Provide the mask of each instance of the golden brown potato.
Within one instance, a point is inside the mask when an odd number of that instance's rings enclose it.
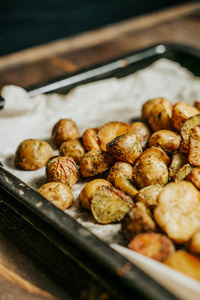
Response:
[[[60,182],[65,184],[70,187],[71,187],[77,182],[79,177],[78,174],[78,169],[75,162],[74,162],[73,158],[63,157],[58,156],[49,161],[47,165],[46,166],[46,181],[49,182]]]
[[[145,204],[145,206],[151,210],[153,210],[157,205],[158,201],[158,197],[163,188],[159,185],[151,185],[146,187],[145,187],[139,190],[136,196],[135,197],[135,201],[137,202],[141,202]]]
[[[132,179],[133,173],[133,167],[129,164],[125,162],[118,161],[114,163],[114,164],[110,169],[109,173],[107,177],[108,182],[109,180],[114,186],[116,176],[119,171],[123,174],[124,174],[127,179],[130,180]]]
[[[134,164],[135,161],[142,152],[142,148],[141,145],[136,136],[133,132],[128,132],[126,133],[121,135],[117,137],[110,142],[106,145],[107,150],[114,156],[116,160],[124,161],[130,164]]]
[[[155,105],[156,105],[160,102],[166,99],[164,98],[154,98],[156,99],[151,99],[145,102],[142,107],[142,117],[146,122],[148,118],[151,112],[151,111]]]
[[[169,178],[170,180],[174,180],[176,174],[182,166],[188,163],[187,157],[183,154],[177,151],[176,150],[172,156],[171,163],[169,169]]]
[[[191,129],[195,127],[196,125],[200,125],[200,114],[197,114],[187,119],[181,127],[180,133],[182,138],[181,146],[180,151],[186,154],[188,154],[189,142],[190,137],[191,133]]]
[[[186,181],[187,180],[191,182],[195,185],[196,188],[200,190],[200,167],[199,167],[192,169],[186,177]]]
[[[81,143],[78,139],[73,139],[75,140],[70,140],[63,142],[59,149],[59,155],[61,156],[72,157],[76,163],[76,164],[80,164],[80,160],[81,160],[85,152],[85,151]]]
[[[149,147],[153,146],[162,148],[168,155],[170,155],[180,147],[181,139],[181,138],[180,134],[170,130],[160,130],[155,132],[151,135],[148,145]]]
[[[100,149],[99,142],[98,134],[99,130],[99,128],[89,128],[85,130],[82,136],[82,141],[84,146],[87,151],[96,150]]]
[[[52,132],[52,137],[51,135],[52,143],[55,145],[59,147],[64,142],[68,140],[78,139],[79,137],[79,132],[77,126],[74,121],[73,121],[69,119],[60,119],[54,126]]]
[[[198,109],[197,108],[182,101],[181,101],[177,103],[173,106],[172,115],[172,120],[174,128],[175,128],[179,131],[180,131],[182,126],[186,120],[192,116],[200,113]]]
[[[99,186],[103,185],[112,186],[112,184],[108,181],[104,179],[95,179],[86,184],[82,190],[81,189],[80,196],[80,202],[83,208],[88,209],[86,210],[91,211],[91,201],[96,190]]]
[[[190,164],[196,166],[200,167],[200,132],[200,127],[198,126],[196,126],[192,128],[190,132],[189,145],[189,151],[188,160]]]
[[[157,223],[167,234],[174,242],[179,243],[184,243],[188,241],[197,230],[200,226],[200,192],[190,182],[184,181],[178,182],[172,182],[165,186],[159,195],[158,200],[158,204],[154,211],[154,216]]]
[[[70,207],[73,203],[73,198],[74,200],[73,194],[70,188],[69,187],[62,183],[56,182],[50,182],[41,186],[38,191],[39,193],[53,204],[59,208],[64,211],[65,210]]]
[[[176,174],[175,173],[174,180],[175,182],[179,182],[187,178],[188,174],[193,170],[194,170],[195,167],[190,165],[191,164],[186,164],[184,165],[180,168],[179,169]]]
[[[196,101],[195,100],[194,105],[200,112],[200,101]]]
[[[106,186],[102,185],[104,186],[99,186],[96,190],[93,196],[91,203],[91,210],[94,217],[97,222],[102,224],[106,224],[114,222],[118,222],[122,220],[126,214],[130,211],[134,204],[131,198],[113,187]]]
[[[137,163],[141,160],[147,158],[154,158],[154,157],[160,160],[161,160],[168,166],[170,162],[170,159],[162,149],[157,147],[151,146],[153,147],[148,148],[144,151],[143,152],[138,158],[136,162]]]
[[[163,262],[166,265],[195,279],[199,281],[200,281],[200,258],[191,254],[187,252],[182,250],[179,250],[174,252],[166,258]]]
[[[80,162],[80,172],[82,177],[90,177],[104,172],[108,170],[114,162],[114,158],[110,155],[110,153],[100,150],[94,150],[87,152],[83,157]]]
[[[187,241],[186,247],[188,250],[189,251],[195,254],[200,255],[200,227],[199,230],[196,232],[194,234],[188,242]]]
[[[107,142],[108,143],[118,136],[123,134],[129,131],[132,131],[130,126],[128,124],[121,122],[117,122],[117,121],[115,122],[109,122],[100,128],[98,135],[100,144],[100,148],[104,151],[107,151],[106,146]]]
[[[135,135],[136,133],[137,138],[139,141],[143,150],[145,150],[147,147],[148,141],[151,134],[151,132],[147,125],[145,123],[141,122],[134,122],[130,124],[129,125]]]
[[[127,240],[132,240],[137,234],[149,231],[156,231],[156,225],[152,218],[152,216],[150,212],[142,202],[137,202],[135,208],[134,206],[131,210],[125,217],[122,221],[122,230]]]
[[[53,150],[52,148],[47,142],[36,139],[27,139],[22,142],[18,147],[16,152],[14,161],[15,165],[17,168],[29,171],[40,169],[41,167],[45,166],[49,159],[53,157]]]
[[[115,178],[114,186],[121,191],[133,198],[138,192],[138,191],[134,184],[132,179],[128,179],[122,172],[118,171]]]
[[[171,121],[172,113],[172,104],[169,100],[165,99],[163,99],[155,105],[152,108],[147,120],[148,124],[153,132],[164,129],[173,130],[172,119]]]
[[[145,233],[137,234],[131,241],[128,246],[128,248],[139,253],[158,261],[162,261],[168,257],[175,249],[173,242],[165,235],[163,234],[152,232],[149,232]]]

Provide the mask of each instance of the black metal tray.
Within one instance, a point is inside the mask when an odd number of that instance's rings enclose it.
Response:
[[[107,244],[95,236],[85,228],[69,216],[47,201],[38,193],[6,170],[0,164],[0,187],[12,196],[16,201],[14,206],[23,208],[15,208],[23,214],[23,210],[32,212],[38,219],[45,222],[62,237],[59,241],[63,243],[62,247],[67,248],[63,251],[75,260],[80,259],[80,252],[82,262],[89,271],[95,273],[98,277],[98,273],[102,275],[105,281],[114,289],[118,292],[120,299],[130,299],[139,295],[140,299],[176,299],[178,298],[150,277],[137,267],[115,251]],[[34,96],[43,93],[55,92],[66,93],[75,86],[105,78],[112,77],[122,77],[144,68],[163,57],[178,62],[196,75],[200,77],[200,51],[183,45],[175,44],[164,44],[162,45],[156,45],[138,52],[130,54],[116,60],[94,68],[80,72],[69,77],[64,77],[27,88],[29,95]],[[19,187],[23,187],[23,196],[20,191]],[[68,248],[73,249],[74,252],[69,252]],[[3,98],[1,103],[3,104]]]

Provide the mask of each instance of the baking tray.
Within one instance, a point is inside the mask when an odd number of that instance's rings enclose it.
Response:
[[[16,201],[14,206],[22,206],[21,214],[23,214],[23,210],[32,212],[38,219],[43,221],[62,237],[60,241],[66,249],[65,253],[75,260],[80,259],[80,253],[82,262],[89,271],[98,276],[98,271],[102,275],[107,284],[117,291],[119,299],[130,299],[138,296],[142,299],[172,299],[178,299],[178,298],[129,261],[114,250],[107,244],[98,238],[76,221],[68,215],[60,210],[45,199],[36,191],[24,183],[18,178],[6,170],[0,164],[0,186],[5,192],[10,194]],[[110,77],[122,77],[144,68],[161,58],[167,58],[179,63],[197,76],[200,76],[200,52],[193,48],[184,45],[176,44],[160,44],[125,56],[110,62],[82,71],[71,76],[62,77],[27,88],[27,91],[30,97],[45,93],[55,92],[62,93],[66,93],[74,87],[86,83]],[[74,254],[69,254],[68,247],[74,250]],[[1,98],[1,105],[3,106],[5,100]]]

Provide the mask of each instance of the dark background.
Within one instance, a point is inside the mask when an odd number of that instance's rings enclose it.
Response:
[[[190,2],[185,0],[114,0],[54,0],[6,0],[1,4],[0,15],[0,56],[4,55],[61,38],[69,36],[97,28],[133,17],[186,2]]]

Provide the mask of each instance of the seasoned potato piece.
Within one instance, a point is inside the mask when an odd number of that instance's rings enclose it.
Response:
[[[46,181],[49,182],[60,182],[65,184],[70,187],[72,187],[78,180],[78,169],[73,159],[73,158],[64,157],[60,157],[58,156],[49,161],[47,165],[46,166]]]
[[[180,134],[170,130],[160,130],[155,132],[151,135],[148,145],[149,147],[153,146],[162,148],[168,155],[170,155],[180,147],[181,139],[181,138]]]
[[[134,186],[133,181],[127,178],[126,177],[122,172],[118,171],[115,178],[114,186],[118,189],[124,192],[125,194],[131,196],[129,197],[134,197],[138,192],[137,188]]]
[[[59,147],[64,142],[68,140],[78,139],[79,137],[79,132],[77,126],[74,121],[73,121],[69,119],[60,119],[54,126],[52,132],[52,137],[51,135],[52,143],[55,145]]]
[[[186,181],[187,180],[193,183],[196,187],[196,188],[200,190],[200,167],[196,167],[198,168],[195,168],[190,172],[189,173],[186,177]]]
[[[172,117],[172,104],[169,100],[165,99],[163,99],[155,105],[153,107],[149,115],[147,120],[148,124],[153,132],[164,129],[172,130],[173,128],[171,117]]]
[[[156,105],[160,102],[166,99],[164,98],[154,98],[156,99],[151,99],[145,102],[142,107],[142,117],[146,122],[148,118],[151,112],[151,111],[155,105]]]
[[[123,174],[124,174],[127,179],[130,180],[132,179],[133,173],[133,169],[131,165],[125,162],[118,161],[114,163],[114,164],[110,169],[109,173],[107,177],[107,180],[111,182],[114,186],[116,176],[119,171]]]
[[[195,167],[190,165],[191,164],[186,164],[184,165],[179,169],[174,177],[174,181],[177,182],[179,182],[185,179],[186,179],[186,178],[191,171],[194,170]]]
[[[162,261],[168,257],[175,249],[173,242],[165,235],[163,234],[152,232],[147,232],[149,233],[144,233],[138,234],[132,239],[128,246],[128,248],[139,253],[158,261]]]
[[[81,176],[84,177],[89,177],[102,173],[110,168],[113,163],[114,163],[114,159],[110,154],[110,153],[100,150],[94,150],[87,152],[83,157],[80,162],[80,168]]]
[[[186,246],[189,251],[195,254],[196,254],[200,255],[200,229],[195,233],[194,234],[191,239],[187,242]]]
[[[53,150],[52,148],[47,142],[36,139],[27,139],[22,142],[18,147],[15,156],[14,162],[16,167],[24,170],[31,171],[39,169],[44,166],[45,166],[49,159],[53,157]]]
[[[187,252],[182,250],[179,250],[174,252],[166,258],[163,262],[164,264],[193,278],[199,281],[200,281],[200,258],[191,254]]]
[[[152,216],[150,212],[143,203],[139,202],[137,202],[135,207],[132,208],[132,209],[125,217],[122,221],[122,230],[125,236],[128,240],[131,240],[137,234],[149,231],[156,231],[156,225],[152,218]]]
[[[96,150],[100,149],[99,142],[98,134],[99,130],[99,128],[89,128],[85,130],[82,136],[82,141],[84,146],[87,151]]]
[[[134,204],[131,198],[113,187],[105,186],[104,185],[98,187],[95,192],[91,202],[91,207],[92,213],[94,217],[97,222],[102,224],[106,224],[114,222],[118,222],[122,220],[126,214],[130,211]]]
[[[172,156],[171,163],[169,169],[169,179],[172,180],[173,180],[176,174],[180,168],[184,165],[188,163],[187,157],[183,154],[177,151],[176,150]]]
[[[145,204],[145,206],[151,210],[153,210],[157,205],[158,197],[163,188],[159,185],[152,185],[145,187],[139,190],[139,191],[135,197],[135,201],[137,202],[141,202]]]
[[[130,124],[129,125],[134,133],[136,134],[137,138],[139,141],[143,150],[145,150],[147,147],[148,141],[151,134],[151,132],[147,125],[145,123],[141,122],[134,122]]]
[[[170,162],[170,159],[162,149],[157,147],[152,146],[152,147],[146,149],[138,158],[136,162],[136,163],[143,159],[151,157],[151,158],[155,158],[154,157],[160,160],[162,160],[167,166]]]
[[[110,142],[106,145],[107,150],[116,158],[116,160],[124,161],[128,163],[133,164],[138,157],[142,152],[142,148],[141,145],[136,136],[133,132],[128,132],[126,133],[121,135],[117,137]]]
[[[197,230],[200,226],[200,192],[190,182],[184,181],[178,182],[172,182],[165,186],[159,195],[158,200],[158,204],[154,211],[154,216],[157,223],[167,234],[174,242],[179,243],[184,243],[188,241]]]
[[[129,131],[132,131],[131,127],[127,124],[122,122],[119,122],[115,121],[117,122],[109,122],[100,128],[98,135],[100,143],[100,147],[103,151],[107,151],[106,146],[107,142],[108,143],[118,136],[123,134]]]
[[[164,186],[168,181],[168,170],[166,164],[161,160],[157,158],[153,157],[148,157],[138,160],[133,168],[133,178],[138,188],[143,188],[146,186],[160,184],[158,185]]]
[[[70,140],[63,142],[59,149],[59,155],[62,156],[72,157],[77,164],[80,164],[80,160],[81,160],[85,152],[85,151],[81,143],[78,139],[73,139],[75,140]]]
[[[196,125],[200,125],[200,114],[197,114],[187,119],[183,125],[182,124],[180,133],[182,138],[181,148],[180,151],[186,154],[188,154],[189,141],[191,133],[191,129],[195,127]]]
[[[172,115],[172,120],[174,128],[175,128],[179,131],[180,131],[182,126],[187,119],[194,115],[199,114],[199,110],[195,107],[184,102],[181,101],[177,103],[173,106]]]
[[[190,164],[196,166],[200,167],[200,132],[200,128],[199,126],[195,126],[195,127],[191,129],[189,141],[189,151],[188,160]]]
[[[59,208],[64,211],[65,210],[70,207],[73,203],[73,194],[70,188],[64,184],[63,183],[55,182],[50,182],[41,186],[38,191],[39,193],[53,204]]]
[[[108,181],[104,179],[95,179],[86,184],[82,190],[81,189],[80,196],[80,202],[83,208],[88,209],[86,210],[91,211],[91,201],[96,190],[99,186],[103,185],[112,186],[112,184]]]

